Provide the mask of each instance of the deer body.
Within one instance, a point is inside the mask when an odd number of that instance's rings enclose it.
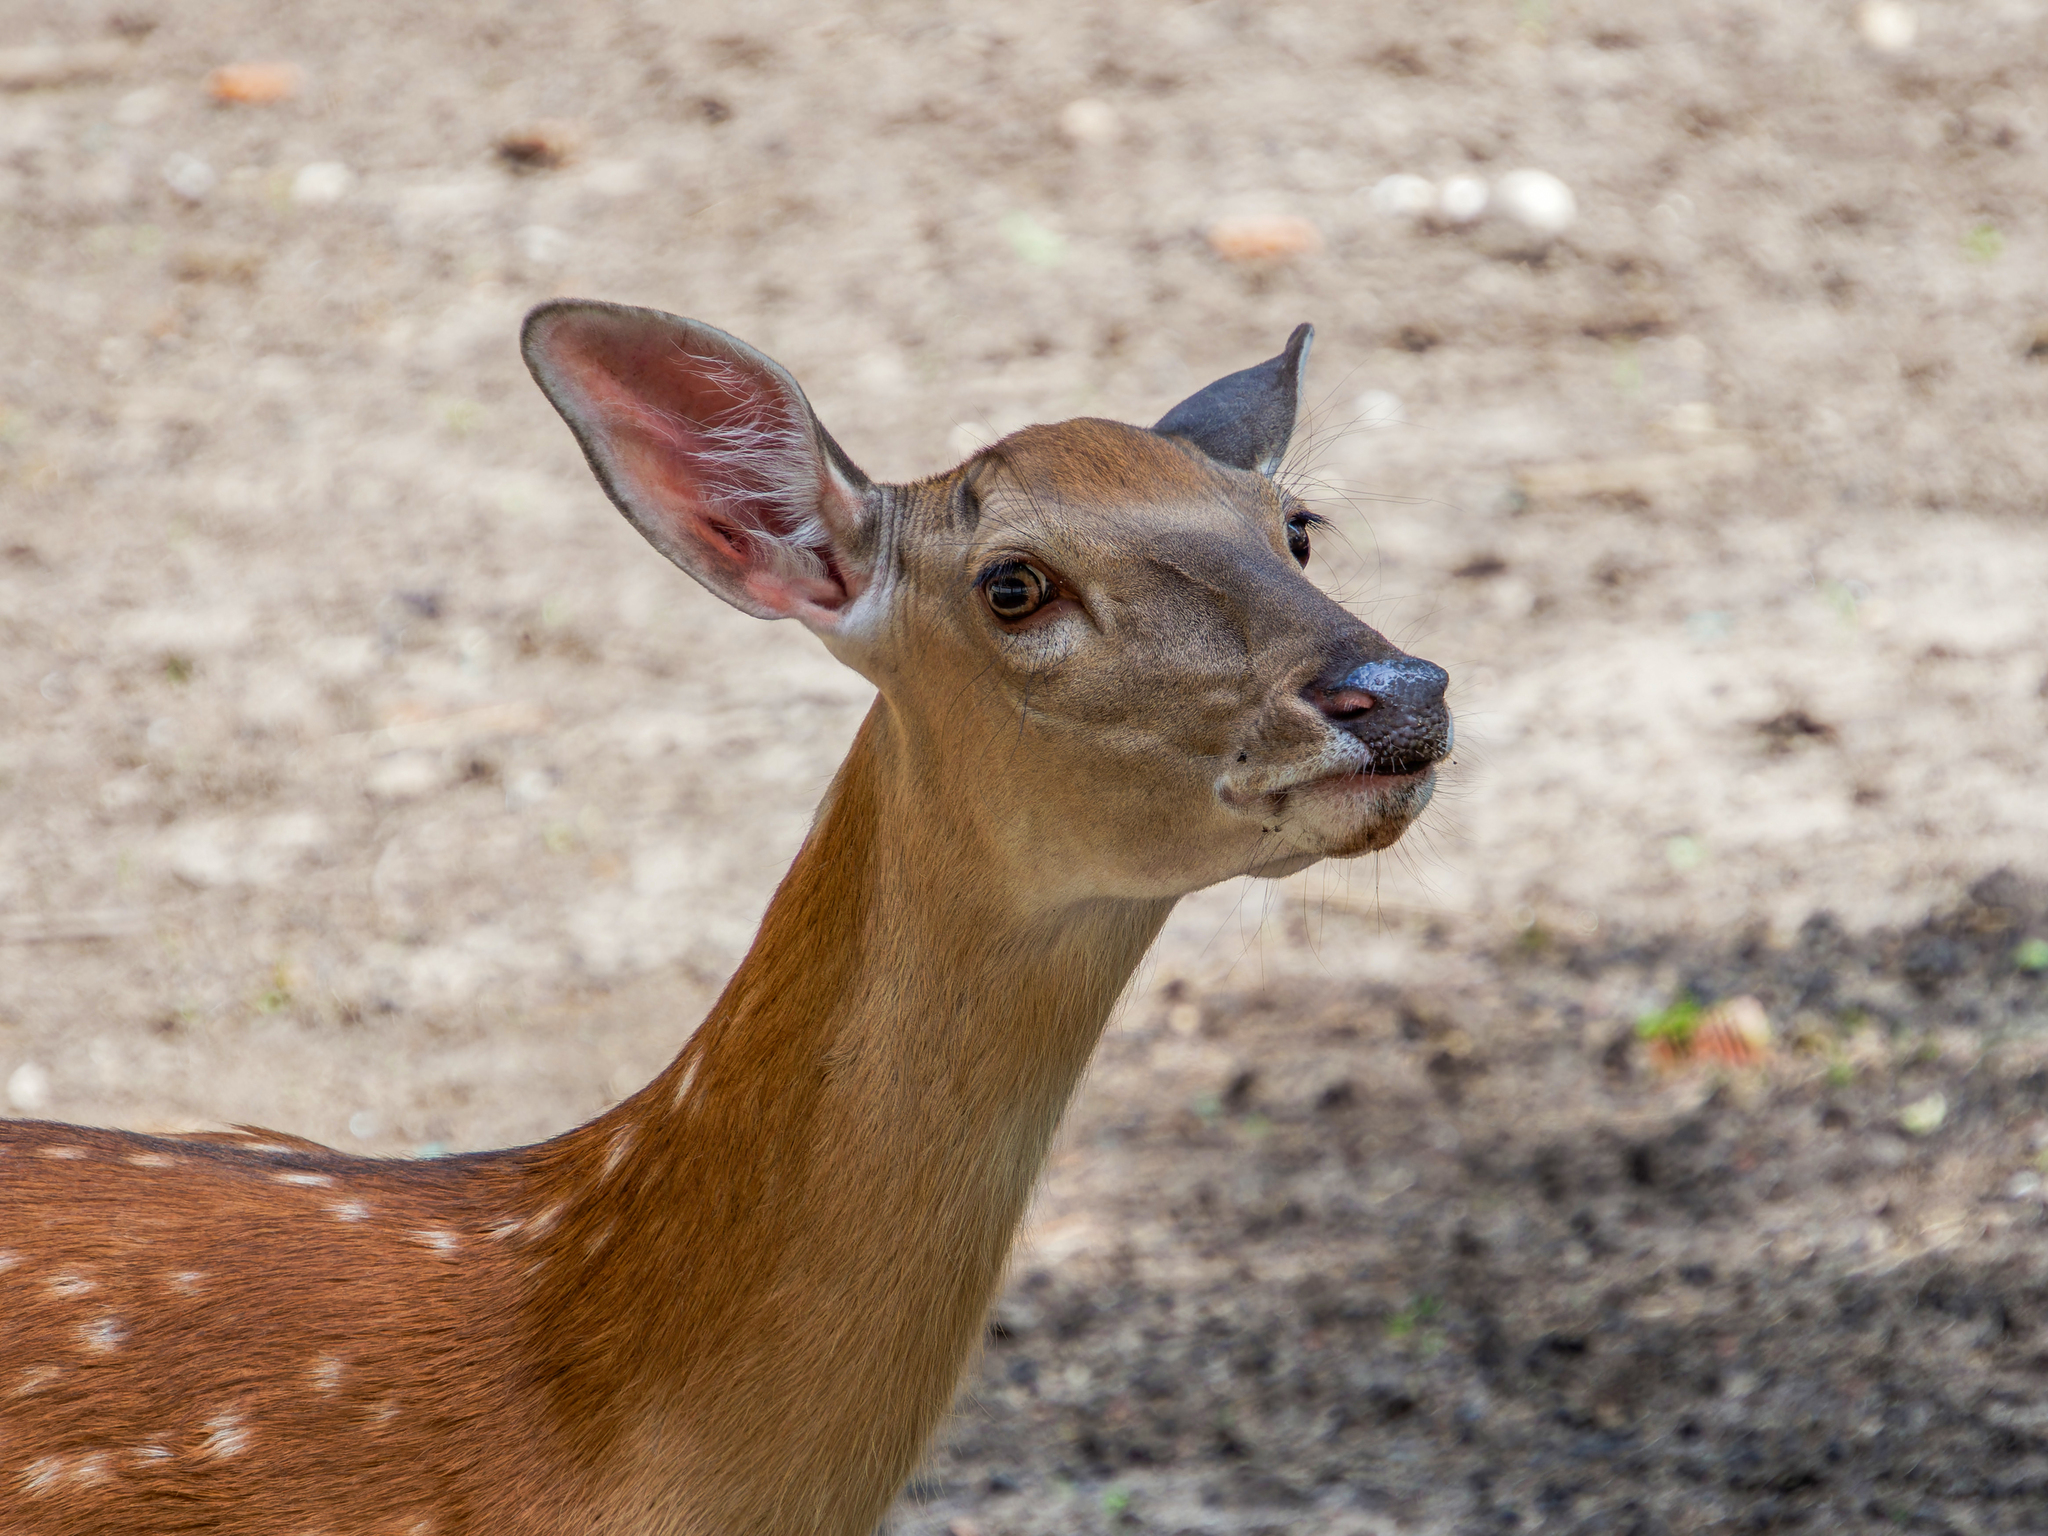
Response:
[[[1448,717],[1411,697],[1416,668],[1285,565],[1286,503],[1260,473],[1277,431],[1226,398],[1228,433],[1083,422],[1029,430],[949,475],[904,488],[867,485],[777,368],[714,331],[639,311],[560,304],[529,321],[529,356],[616,501],[677,562],[742,608],[799,617],[878,684],[878,699],[738,973],[672,1065],[648,1087],[596,1120],[539,1146],[414,1163],[350,1157],[287,1138],[156,1138],[38,1123],[0,1123],[0,1536],[100,1533],[863,1533],[873,1529],[937,1423],[976,1341],[1049,1141],[1106,1018],[1179,894],[1237,871],[1274,872],[1392,842],[1427,799],[1430,767],[1448,748]],[[1300,334],[1277,377],[1291,430]]]

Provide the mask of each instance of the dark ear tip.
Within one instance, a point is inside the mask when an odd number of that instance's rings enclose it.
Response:
[[[1286,369],[1298,378],[1305,370],[1307,358],[1314,339],[1314,325],[1304,321],[1294,328],[1283,351]]]

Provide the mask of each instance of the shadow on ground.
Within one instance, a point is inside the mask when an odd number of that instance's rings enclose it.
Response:
[[[1096,1235],[1083,1252],[1042,1268],[1026,1255],[946,1440],[898,1511],[898,1531],[1371,1531],[2036,1530],[2048,1499],[2048,1224],[2034,1161],[2048,1133],[2048,975],[2024,969],[2023,937],[2048,931],[2043,892],[2000,874],[1914,928],[1850,935],[1822,916],[1787,946],[1651,935],[1569,944],[1532,932],[1506,953],[1473,955],[1471,988],[1437,994],[1245,993],[1205,1003],[1197,1043],[1142,1022],[1113,1038],[1073,1130],[1072,1164],[1117,1162],[1117,1182],[1088,1185]],[[1779,1058],[1757,1072],[1660,1074],[1602,999],[1659,993],[1758,997],[1780,1023]],[[1121,1093],[1124,1074],[1210,1044],[1229,1055],[1229,1074],[1173,1098]]]

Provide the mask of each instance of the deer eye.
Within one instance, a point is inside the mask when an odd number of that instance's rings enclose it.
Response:
[[[1310,519],[1304,515],[1289,519],[1286,530],[1287,548],[1299,566],[1306,567],[1311,554]]]
[[[1058,596],[1056,584],[1044,573],[1034,566],[1024,562],[1007,562],[993,568],[983,578],[981,585],[985,600],[995,616],[1006,621],[1016,621],[1030,616]]]

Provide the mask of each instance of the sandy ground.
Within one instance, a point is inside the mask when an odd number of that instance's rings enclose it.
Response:
[[[519,314],[555,292],[656,305],[723,325],[781,359],[871,474],[908,479],[1021,422],[1091,413],[1142,421],[1315,321],[1314,422],[1291,469],[1338,525],[1315,571],[1375,625],[1453,671],[1461,751],[1432,821],[1386,858],[1187,902],[1078,1105],[986,1369],[901,1528],[1295,1530],[1853,1528],[2040,1529],[2048,1503],[2039,1297],[2042,985],[2014,958],[2048,933],[2048,492],[2048,9],[2030,0],[1914,6],[1908,46],[1843,5],[736,6],[0,4],[0,44],[116,44],[83,78],[0,92],[0,1067],[11,1110],[147,1128],[248,1121],[396,1154],[500,1144],[554,1133],[634,1088],[673,1052],[738,956],[867,700],[803,633],[721,611],[612,514],[515,356]],[[1387,174],[1498,179],[1522,166],[1562,176],[1580,212],[1554,243],[1388,215],[1370,194]],[[1628,1026],[1685,992],[1766,1003],[1779,1062],[1761,1074],[1659,1073]],[[1221,220],[1305,218],[1317,247],[1278,261],[1228,262],[1207,238]],[[217,106],[206,72],[250,58],[301,66],[292,100]],[[494,150],[509,129],[562,119],[565,164],[520,168]]]

